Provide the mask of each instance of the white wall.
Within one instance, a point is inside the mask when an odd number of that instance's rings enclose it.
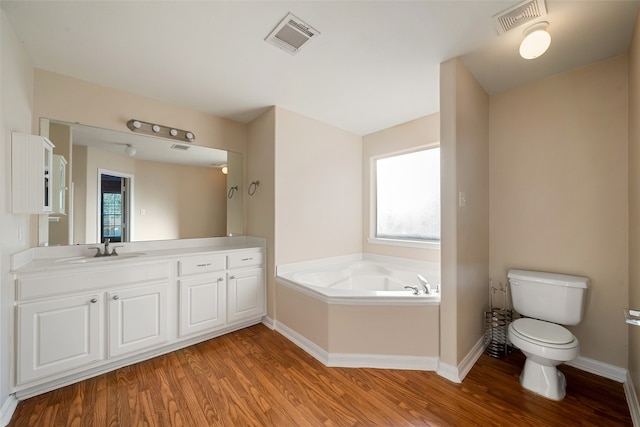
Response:
[[[15,401],[9,397],[10,381],[10,355],[12,351],[10,347],[11,303],[13,298],[12,283],[9,279],[9,256],[30,246],[30,241],[38,236],[29,236],[29,223],[31,219],[29,215],[10,215],[11,133],[13,131],[31,133],[32,108],[33,104],[33,69],[29,59],[16,36],[4,12],[0,9],[0,38],[1,42],[0,55],[0,96],[1,100],[0,115],[0,237],[0,387],[0,425],[9,421],[6,417],[12,413]],[[22,230],[22,240],[20,240],[18,230]]]

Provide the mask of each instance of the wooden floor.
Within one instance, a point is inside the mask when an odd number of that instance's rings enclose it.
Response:
[[[562,402],[551,401],[524,390],[519,386],[518,377],[524,358],[517,351],[502,361],[483,355],[461,384],[452,383],[432,372],[376,369],[327,368],[279,334],[262,325],[258,325],[20,402],[9,425],[14,426],[267,426],[624,426],[632,425],[622,385],[566,366],[560,366],[568,379],[567,396]]]

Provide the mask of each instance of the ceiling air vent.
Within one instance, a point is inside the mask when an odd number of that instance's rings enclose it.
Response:
[[[527,0],[516,5],[493,16],[496,27],[499,34],[503,34],[510,30],[530,22],[547,15],[546,6],[544,0]]]
[[[320,33],[298,18],[289,13],[264,40],[293,55],[295,55],[315,37],[321,34]]]

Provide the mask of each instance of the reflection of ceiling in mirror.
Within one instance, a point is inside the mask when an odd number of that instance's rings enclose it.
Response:
[[[180,164],[203,167],[218,167],[227,164],[227,152],[223,150],[175,141],[159,137],[154,137],[131,133],[99,128],[75,123],[51,121],[72,127],[72,140],[74,145],[84,145],[125,155],[125,149],[129,144],[135,148],[135,159]],[[177,146],[178,148],[171,148]]]

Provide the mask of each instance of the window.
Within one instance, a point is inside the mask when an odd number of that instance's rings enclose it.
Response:
[[[389,157],[381,158],[375,160],[376,185],[375,190],[376,217],[375,238],[406,241],[440,243],[440,149],[437,147]]]

